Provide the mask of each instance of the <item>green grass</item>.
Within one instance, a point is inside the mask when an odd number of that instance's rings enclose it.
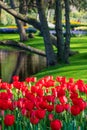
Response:
[[[19,35],[17,34],[0,34],[0,40],[14,40],[18,41],[19,39]]]
[[[42,50],[46,49],[44,47],[43,37],[42,37],[35,35],[35,37],[28,40],[29,41],[24,42],[28,47],[28,45],[36,48],[37,48],[41,50]]]
[[[72,77],[76,80],[81,79],[83,79],[86,84],[87,82],[87,37],[74,37],[72,38],[71,39],[71,49],[74,51],[79,51],[79,53],[75,55],[70,57],[69,60],[70,60],[70,64],[68,65],[63,65],[63,64],[61,65],[59,64],[54,67],[49,67],[38,73],[35,75],[39,78],[42,77],[46,75],[53,75],[54,77],[59,76],[64,76],[68,78]]]
[[[82,36],[84,37],[72,37],[71,40],[71,50],[75,51],[79,51],[79,53],[75,55],[70,57],[69,60],[70,60],[70,64],[68,65],[63,64],[61,65],[59,64],[54,67],[49,67],[41,71],[34,76],[37,76],[37,78],[40,78],[46,75],[53,75],[54,77],[59,76],[66,76],[68,78],[73,77],[75,80],[82,79],[86,82],[84,83],[87,83],[87,36]],[[25,43],[26,45],[30,45],[31,46],[39,49],[44,50],[44,47],[43,38],[38,36],[34,36],[36,37],[32,39],[30,39],[26,42]],[[14,40],[13,39],[18,41],[19,40],[19,36],[16,34],[0,34],[1,36],[0,35],[0,40],[6,39],[10,39]]]

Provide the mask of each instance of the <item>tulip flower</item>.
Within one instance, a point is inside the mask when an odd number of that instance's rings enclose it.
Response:
[[[12,126],[14,124],[15,120],[15,119],[14,115],[8,114],[7,114],[4,119],[4,122],[6,126]]]

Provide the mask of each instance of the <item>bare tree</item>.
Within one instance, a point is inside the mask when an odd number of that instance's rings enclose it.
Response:
[[[39,15],[41,26],[41,31],[44,38],[45,49],[47,57],[47,63],[48,67],[50,65],[55,65],[56,64],[56,60],[55,55],[53,49],[51,40],[48,26],[46,17],[45,16],[45,12],[44,7],[42,3],[44,1],[41,0],[37,1],[39,0],[36,0],[36,3]]]
[[[35,22],[33,23],[36,27],[40,27],[39,28],[43,34],[44,41],[45,45],[45,49],[47,58],[47,65],[50,66],[54,65],[58,62],[56,62],[56,58],[53,50],[51,41],[50,36],[49,29],[48,28],[47,21],[45,16],[45,12],[43,6],[42,1],[36,1],[39,14],[40,20],[41,23],[38,22],[33,19],[29,19],[28,17],[24,16],[12,9],[8,9],[8,5],[7,7],[3,2],[0,1],[0,7],[1,7],[9,13],[13,15],[14,17],[18,18],[23,21],[27,23],[30,23]]]
[[[20,37],[20,41],[25,41],[29,38],[28,37],[26,33],[26,31],[23,26],[23,22],[22,21],[15,18],[15,19],[18,29]],[[10,0],[11,7],[14,9],[15,9],[15,5],[14,0]],[[21,6],[21,3],[20,4]]]

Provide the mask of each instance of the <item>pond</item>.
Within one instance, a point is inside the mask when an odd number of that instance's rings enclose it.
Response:
[[[14,51],[16,50],[12,51],[0,50],[0,79],[1,77],[3,81],[7,82],[11,82],[12,80],[12,76],[14,75],[18,75],[20,76],[20,80],[22,81],[26,79],[24,78],[31,76],[36,73],[45,68],[46,66],[46,58],[42,56],[31,53],[27,53],[24,51]]]

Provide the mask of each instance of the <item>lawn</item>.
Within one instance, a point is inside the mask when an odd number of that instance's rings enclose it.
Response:
[[[62,65],[59,64],[54,67],[49,67],[38,73],[35,75],[39,78],[42,77],[46,75],[53,75],[55,78],[57,75],[62,76],[66,76],[68,78],[72,77],[76,79],[75,80],[79,79],[83,79],[86,84],[87,82],[87,38],[86,36],[84,37],[72,37],[71,40],[71,49],[74,51],[78,51],[79,53],[69,58],[70,62],[70,63],[71,64],[67,65],[62,64]],[[38,46],[41,47],[42,43],[41,45],[41,41],[39,45],[38,43]],[[35,47],[35,44],[34,45]]]
[[[76,80],[78,79],[82,79],[86,82],[84,83],[87,83],[87,36],[82,36],[84,37],[72,37],[71,40],[71,50],[76,51],[80,52],[79,53],[75,55],[70,57],[69,60],[70,60],[70,64],[69,65],[61,64],[61,65],[59,64],[54,67],[49,67],[41,71],[34,76],[37,76],[39,78],[44,76],[47,75],[53,75],[54,77],[59,76],[64,76],[68,78],[72,77]],[[30,39],[26,42],[24,43],[27,45],[29,45],[36,48],[44,50],[44,47],[43,38],[39,36],[35,36],[35,38],[31,39]],[[0,34],[0,40],[6,39],[10,39],[13,40],[13,39],[18,41],[19,39],[19,38],[18,34],[7,34],[3,35],[5,34]]]

